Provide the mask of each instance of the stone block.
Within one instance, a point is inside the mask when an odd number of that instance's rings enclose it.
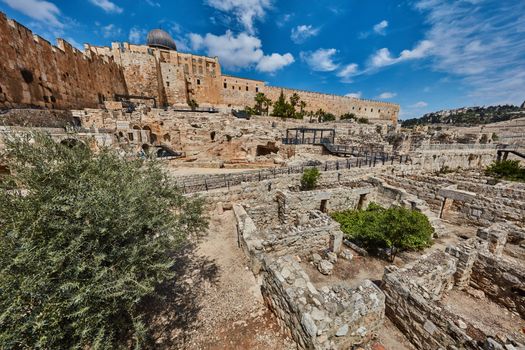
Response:
[[[325,275],[331,275],[334,267],[333,264],[328,261],[323,259],[319,262],[318,267],[319,272],[320,272]]]

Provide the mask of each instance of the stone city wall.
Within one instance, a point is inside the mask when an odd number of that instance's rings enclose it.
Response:
[[[27,28],[13,20],[7,18],[4,13],[0,13],[0,108],[39,107],[53,109],[67,109],[72,108],[97,107],[106,99],[112,98],[115,93],[126,94],[127,88],[123,73],[114,61],[105,56],[100,56],[90,51],[83,53],[62,39],[57,39],[57,46],[52,45],[44,39],[34,34]]]
[[[263,92],[273,101],[277,101],[282,91],[287,99],[294,93],[298,94],[301,100],[307,103],[306,110],[315,112],[320,109],[333,114],[338,118],[341,115],[347,113],[353,113],[358,117],[363,117],[368,119],[372,122],[382,122],[390,124],[397,124],[397,120],[399,112],[399,105],[391,103],[371,100],[359,99],[344,96],[325,94],[307,91],[277,87],[265,86]]]

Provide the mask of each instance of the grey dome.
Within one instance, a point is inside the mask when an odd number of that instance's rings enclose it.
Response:
[[[158,29],[154,29],[149,32],[147,36],[147,46],[171,50],[177,50],[176,44],[172,37],[165,31]]]

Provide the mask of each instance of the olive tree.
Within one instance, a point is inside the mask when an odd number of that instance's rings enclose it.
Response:
[[[202,216],[202,204],[200,200],[191,200],[184,197],[155,161],[125,160],[109,149],[95,153],[81,143],[66,146],[56,143],[48,136],[36,134],[6,140],[6,149],[0,160],[7,165],[10,174],[0,177],[0,342],[5,349],[30,348],[55,349],[75,348],[80,349],[112,349],[122,347],[142,348],[148,336],[148,327],[145,323],[141,303],[146,297],[156,297],[156,287],[174,277],[173,262],[169,254],[178,248],[187,235],[201,232],[207,224]]]

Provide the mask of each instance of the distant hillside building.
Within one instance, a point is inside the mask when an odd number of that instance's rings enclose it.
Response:
[[[269,86],[261,81],[226,75],[222,74],[219,59],[179,52],[174,41],[168,33],[159,29],[152,30],[148,35],[146,45],[135,45],[127,43],[112,43],[111,47],[102,47],[86,44],[84,53],[59,38],[57,48],[0,12],[0,108],[33,106],[58,109],[97,108],[106,100],[113,100],[116,95],[141,96],[155,99],[158,106],[186,105],[193,99],[202,107],[213,107],[221,109],[234,108],[239,109],[254,105],[254,96],[261,91],[275,102],[282,90],[287,97],[296,92],[307,105],[306,110],[315,111],[322,109],[337,116],[346,113],[353,113],[358,117],[367,117],[371,122],[388,123],[397,123],[399,108],[397,104]]]

